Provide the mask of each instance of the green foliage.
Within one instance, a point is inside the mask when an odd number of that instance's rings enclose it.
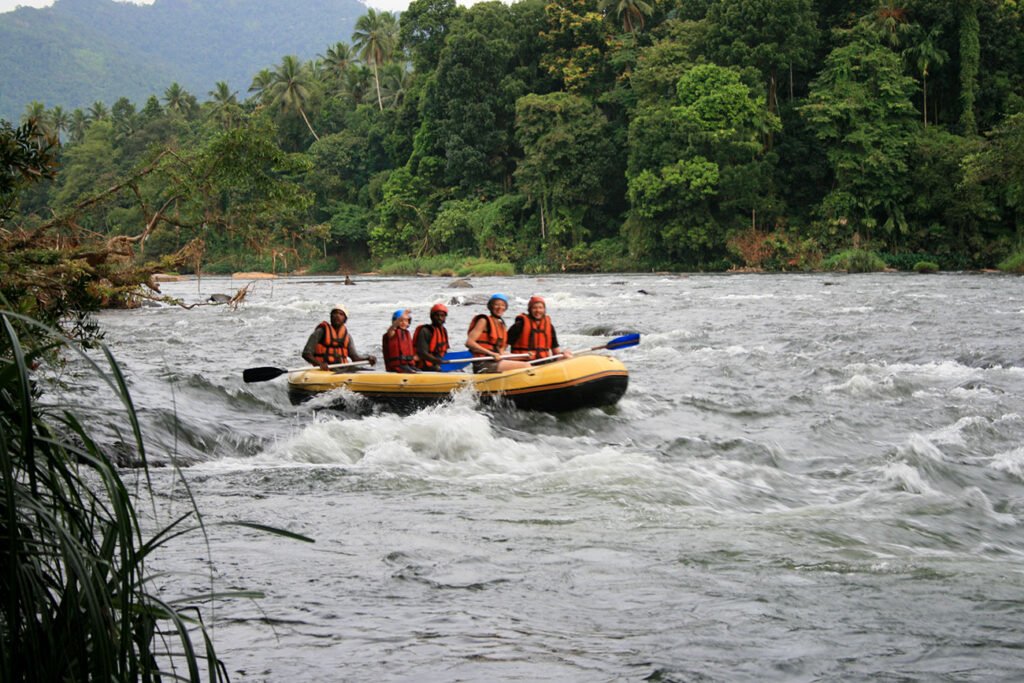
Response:
[[[199,623],[203,646],[196,648],[189,630],[198,624],[183,613],[190,607],[161,596],[153,588],[145,562],[171,538],[189,529],[182,527],[189,513],[145,539],[136,510],[136,499],[117,468],[74,413],[58,405],[44,408],[35,396],[29,366],[41,359],[43,350],[68,341],[50,337],[30,319],[6,313],[0,316],[0,441],[3,445],[2,490],[0,497],[3,567],[2,579],[4,639],[0,675],[5,680],[152,680],[170,673],[170,666],[198,681],[204,658],[209,680],[228,680],[227,672],[216,655],[205,629]],[[127,410],[135,458],[145,468],[146,458],[137,421],[119,368],[104,348],[111,367],[105,378]],[[16,328],[33,341],[37,350],[26,354]],[[143,490],[152,495],[145,481]]]
[[[139,108],[123,93],[93,95],[71,113],[35,94],[17,107],[63,141],[56,185],[34,184],[0,196],[21,229],[63,231],[69,238],[125,236],[135,257],[173,254],[192,243],[192,266],[307,268],[313,260],[351,265],[365,259],[473,255],[531,270],[607,267],[596,263],[603,239],[626,245],[635,268],[814,268],[820,251],[860,245],[890,254],[928,253],[942,268],[989,267],[1023,244],[1018,113],[1024,109],[1024,14],[1015,3],[964,0],[955,3],[785,0],[686,0],[673,4],[612,0],[486,2],[465,9],[448,0],[416,0],[400,18],[376,10],[359,15],[352,46],[338,41],[336,29],[316,61],[274,53],[255,77],[218,74],[198,84],[172,73]],[[114,27],[125,13],[107,0],[92,0]],[[326,0],[299,0],[290,9],[299,22]],[[952,133],[973,108],[974,125],[988,138]],[[252,78],[246,102],[228,85]],[[148,9],[170,16],[184,6],[173,3]],[[4,52],[5,15],[0,17],[0,57]],[[200,105],[190,91],[210,97]]]
[[[0,680],[60,680],[151,681],[182,677],[191,680],[227,681],[229,676],[200,617],[199,606],[216,599],[262,597],[259,592],[236,590],[176,599],[148,568],[149,561],[173,538],[203,530],[196,507],[147,535],[137,510],[141,503],[157,508],[141,429],[121,370],[107,348],[101,348],[110,369],[104,371],[73,342],[31,318],[0,310],[0,444],[2,448],[0,500],[0,592],[4,597],[0,611],[4,642],[0,652]],[[58,347],[64,353],[77,353],[110,389],[116,407],[106,417],[122,437],[119,463],[93,438],[83,416],[54,398],[38,399],[44,387],[31,369],[38,363],[53,362]],[[310,539],[259,524],[241,521],[234,523],[304,541]],[[142,470],[138,481],[126,482],[118,468],[129,464]]]
[[[878,272],[885,269],[885,263],[876,253],[861,249],[850,249],[828,257],[821,265],[825,270],[844,270],[850,273],[859,273]]]
[[[22,189],[30,184],[55,177],[57,171],[56,150],[56,140],[43,135],[38,121],[33,118],[16,128],[6,121],[0,120],[0,225],[13,214],[15,205]]]
[[[920,261],[914,264],[913,270],[918,273],[925,274],[935,273],[938,272],[939,268],[938,264],[930,261]]]
[[[1019,275],[1024,275],[1024,251],[1018,251],[1007,258],[998,264],[998,269],[1005,272],[1018,274]]]
[[[907,156],[914,114],[910,99],[913,81],[902,74],[902,65],[897,55],[877,42],[877,37],[863,29],[854,29],[847,34],[848,43],[833,50],[826,59],[824,69],[811,86],[809,102],[800,109],[824,150],[834,175],[834,188],[822,201],[821,214],[844,223],[851,239],[855,232],[871,240],[878,232],[883,238],[908,230],[903,206],[910,195],[906,182]]]
[[[779,129],[779,119],[766,110],[763,99],[754,95],[735,70],[712,65],[699,65],[688,70],[676,85],[676,106],[652,105],[641,112],[630,125],[630,156],[627,174],[631,213],[623,229],[634,256],[662,249],[670,259],[702,261],[724,255],[728,229],[748,223],[748,211],[756,211],[769,195],[761,165],[765,154],[758,138],[764,133]]]
[[[523,149],[525,157],[516,170],[515,177],[520,189],[536,202],[539,210],[541,241],[576,246],[580,245],[587,231],[581,220],[586,205],[603,205],[607,200],[605,189],[611,186],[607,171],[614,168],[614,149],[608,133],[608,122],[594,104],[583,98],[567,93],[553,93],[546,95],[526,95],[516,102],[516,141]]]

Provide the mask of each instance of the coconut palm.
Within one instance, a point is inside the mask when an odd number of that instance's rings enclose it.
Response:
[[[379,14],[372,8],[357,19],[352,37],[353,45],[362,60],[367,64],[372,64],[377,93],[379,108],[383,111],[383,103],[381,95],[379,72],[379,67],[388,61],[393,53],[396,42],[397,30],[397,22],[394,15],[390,12],[384,11]]]
[[[215,83],[215,88],[207,93],[211,100],[217,104],[223,105],[232,104],[237,104],[237,91],[232,92],[229,87],[226,81],[220,81]]]
[[[77,143],[83,139],[89,123],[88,115],[80,108],[77,108],[72,111],[70,123],[68,129],[71,142]]]
[[[349,44],[339,41],[335,45],[328,48],[325,54],[317,54],[324,66],[332,77],[340,82],[346,70],[358,60],[355,51]]]
[[[47,114],[48,121],[54,135],[59,139],[62,134],[70,129],[71,119],[71,115],[59,105],[52,108]]]
[[[261,103],[263,103],[265,94],[273,81],[273,73],[268,69],[263,69],[255,75],[247,92],[254,93],[255,98]]]
[[[304,105],[308,105],[310,99],[313,82],[310,76],[308,65],[303,65],[296,56],[286,55],[273,73],[270,85],[265,92],[271,101],[285,111],[290,110],[297,111],[316,140],[320,140],[313,129],[304,110]]]
[[[410,86],[412,75],[406,62],[391,62],[383,68],[383,102],[389,109],[396,109],[401,106]]]
[[[220,116],[224,125],[225,129],[230,128],[238,111],[237,95],[237,91],[231,91],[226,81],[220,81],[215,83],[215,88],[207,93],[212,103],[211,115]]]
[[[631,33],[635,37],[637,28],[644,28],[645,18],[651,16],[653,12],[653,7],[643,0],[601,0],[599,7],[601,11],[606,12],[614,10],[616,15],[622,22],[623,30]]]
[[[25,111],[21,117],[20,122],[24,124],[32,120],[36,121],[40,129],[45,129],[46,119],[46,108],[44,103],[39,101],[33,100],[26,106]]]
[[[87,117],[90,122],[97,121],[105,119],[109,115],[109,111],[106,106],[102,101],[96,101],[88,108]]]
[[[180,86],[177,82],[173,82],[164,92],[164,100],[167,110],[187,115],[192,108],[195,101],[195,97],[185,89]]]
[[[366,94],[371,88],[370,81],[372,74],[371,70],[367,67],[359,65],[347,69],[341,87],[342,92],[350,98],[356,104],[361,104],[364,100]]]

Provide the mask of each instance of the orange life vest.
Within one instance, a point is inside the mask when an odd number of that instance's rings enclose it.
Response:
[[[428,342],[428,351],[433,355],[439,357],[443,357],[449,348],[449,339],[447,330],[444,326],[439,327],[432,324],[422,324],[417,327],[413,336],[414,348],[422,330],[425,328],[429,330],[430,338]],[[436,370],[441,368],[439,366],[419,357],[417,352],[414,359],[416,367],[423,369]]]
[[[350,362],[350,339],[346,327],[342,325],[340,333],[336,333],[330,322],[323,321],[317,326],[325,329],[321,342],[316,345],[314,351],[314,359],[318,362],[325,362],[330,365]]]
[[[552,348],[553,330],[550,317],[546,315],[539,321],[526,314],[519,314],[516,319],[522,321],[522,327],[519,335],[513,343],[512,353],[530,353],[532,359],[548,357],[552,354]]]
[[[478,320],[482,318],[487,322],[485,329],[476,340],[478,344],[499,354],[505,347],[507,343],[507,329],[503,320],[486,314],[479,314],[473,318],[469,328],[470,332],[474,328]]]
[[[386,370],[392,372],[401,371],[399,366],[412,364],[414,353],[412,338],[407,329],[396,328],[392,336],[383,335],[382,344]]]

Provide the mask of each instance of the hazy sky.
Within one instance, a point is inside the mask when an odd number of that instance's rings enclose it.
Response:
[[[19,6],[44,7],[54,4],[54,0],[0,0],[0,13],[10,11]],[[361,0],[367,5],[381,10],[402,11],[406,9],[411,0]],[[125,0],[141,4],[150,4],[155,0]],[[470,4],[462,0],[459,4]]]

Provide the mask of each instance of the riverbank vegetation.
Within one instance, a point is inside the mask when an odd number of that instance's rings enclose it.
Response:
[[[350,37],[341,36],[310,63],[285,55],[255,75],[244,94],[223,82],[214,83],[204,102],[176,84],[138,104],[125,99],[69,113],[36,101],[27,105],[24,121],[38,123],[37,144],[60,140],[52,182],[34,185],[11,200],[3,234],[54,235],[73,243],[118,239],[132,247],[122,263],[141,264],[172,257],[180,270],[361,271],[387,266],[388,272],[487,272],[496,263],[518,272],[647,270],[818,269],[849,261],[856,268],[912,268],[924,261],[945,269],[978,269],[1018,263],[1024,248],[1024,10],[1010,0],[902,0],[664,0],[657,2],[593,0],[483,2],[464,9],[451,0],[414,0],[400,17],[369,9]]]

